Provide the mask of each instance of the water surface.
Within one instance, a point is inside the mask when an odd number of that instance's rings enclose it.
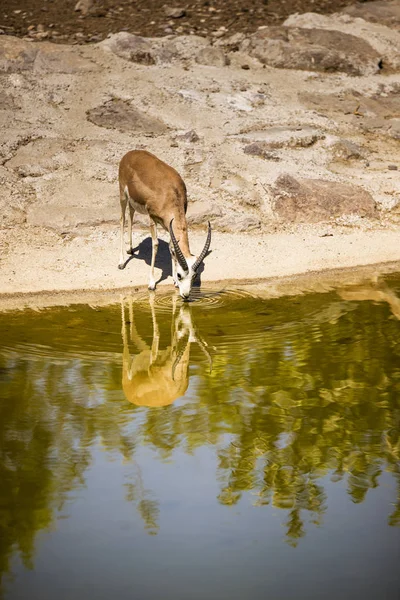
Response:
[[[172,598],[248,600],[316,598],[340,599],[397,599],[400,595],[400,299],[400,277],[390,276],[384,280],[334,292],[265,300],[242,293],[203,293],[190,305],[166,295],[136,296],[106,307],[79,306],[0,314],[0,555],[1,591],[6,599],[143,599]]]

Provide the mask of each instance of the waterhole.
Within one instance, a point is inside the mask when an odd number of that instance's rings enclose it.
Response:
[[[398,600],[400,587],[400,276],[392,276],[332,292],[264,299],[243,292],[198,292],[194,302],[184,304],[176,296],[157,294],[128,295],[107,306],[91,307],[86,305],[0,313],[0,594],[9,599],[159,599],[296,600],[304,598]]]

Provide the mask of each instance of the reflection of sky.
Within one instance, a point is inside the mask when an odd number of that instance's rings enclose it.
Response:
[[[149,448],[141,448],[136,457],[144,486],[160,504],[159,531],[155,537],[144,532],[142,520],[132,504],[124,500],[124,484],[130,477],[133,465],[123,465],[121,459],[110,461],[98,446],[93,451],[93,464],[87,473],[86,486],[74,494],[74,500],[66,503],[63,513],[69,517],[58,521],[56,532],[41,534],[38,540],[34,572],[25,571],[15,563],[18,578],[10,588],[9,599],[28,597],[40,600],[93,598],[109,600],[110,595],[121,600],[136,598],[143,600],[161,598],[188,599],[249,599],[282,598],[286,600],[305,598],[397,600],[400,549],[398,528],[388,528],[386,519],[395,495],[392,477],[383,473],[379,488],[370,490],[363,504],[355,505],[350,500],[344,482],[332,484],[327,476],[321,480],[327,493],[329,508],[320,527],[306,525],[307,534],[296,549],[283,543],[282,511],[270,506],[254,507],[252,494],[246,494],[237,506],[227,507],[217,503],[218,483],[212,473],[216,473],[217,463],[213,448],[200,448],[191,457],[179,450],[173,451],[173,460],[161,462]]]

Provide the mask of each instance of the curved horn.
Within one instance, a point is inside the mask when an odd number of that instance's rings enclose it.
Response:
[[[178,242],[175,237],[172,226],[172,221],[175,219],[171,219],[169,229],[170,235],[175,251],[177,259],[181,267],[186,271],[189,271],[188,266],[185,258],[179,246]]]
[[[195,272],[197,270],[204,259],[209,249],[211,241],[211,226],[209,221],[208,224],[208,233],[207,237],[206,242],[202,251],[192,268]]]
[[[171,375],[172,373],[172,380],[175,381],[175,372],[186,350],[187,346],[189,342],[189,337],[188,337],[184,346],[177,354],[177,355],[172,366]]]
[[[202,351],[206,357],[209,365],[209,373],[211,374],[213,366],[213,361],[211,356],[207,349],[207,344],[201,339],[197,338],[197,342]]]

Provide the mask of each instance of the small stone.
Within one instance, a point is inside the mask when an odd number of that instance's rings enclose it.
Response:
[[[190,130],[184,134],[176,136],[176,139],[184,141],[193,143],[199,141],[200,138],[194,130]]]
[[[218,29],[218,30],[211,32],[211,35],[216,38],[219,38],[224,36],[226,32],[225,31],[225,30]]]
[[[176,19],[181,18],[185,16],[186,12],[184,8],[175,7],[171,7],[166,5],[164,5],[164,13],[167,18],[171,18]]]
[[[213,47],[205,47],[197,54],[196,58],[196,62],[203,65],[210,66],[222,67],[228,65],[230,61],[221,49]]]
[[[398,169],[397,165],[391,164],[389,166],[388,164],[388,169],[390,170],[397,171]]]
[[[270,152],[269,144],[261,142],[255,142],[244,147],[244,153],[250,155],[259,157],[268,160],[278,161],[281,159],[277,155]]]
[[[78,1],[75,6],[74,10],[77,12],[81,12],[81,14],[85,16],[88,14],[94,3],[94,1],[92,0],[78,0]]]
[[[241,68],[244,70],[250,70],[250,66],[248,64],[244,64],[240,66],[242,67]]]
[[[355,143],[345,139],[341,139],[333,144],[332,149],[333,158],[337,160],[341,160],[348,161],[346,160],[365,158],[365,153],[363,149]]]

